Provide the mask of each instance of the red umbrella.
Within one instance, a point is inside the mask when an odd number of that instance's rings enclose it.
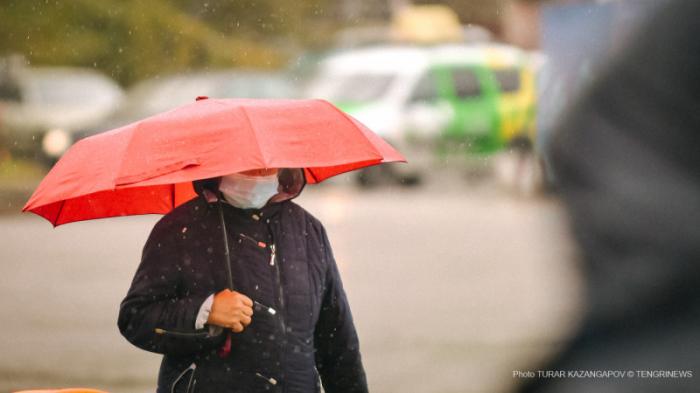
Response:
[[[304,168],[307,183],[317,183],[332,176],[352,170],[385,162],[405,161],[402,155],[366,127],[328,102],[321,100],[200,99],[192,103],[129,125],[79,141],[64,155],[43,180],[23,209],[44,217],[55,226],[76,221],[108,217],[154,213],[165,214],[195,196],[191,181],[253,169],[266,168]]]

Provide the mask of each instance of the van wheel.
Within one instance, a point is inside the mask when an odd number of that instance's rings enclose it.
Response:
[[[355,177],[355,181],[358,186],[365,189],[373,188],[379,185],[381,182],[382,173],[375,167],[368,167],[370,168],[365,168],[358,171]]]
[[[408,174],[402,175],[397,176],[396,181],[397,179],[398,184],[405,187],[412,187],[419,186],[422,182],[422,176],[417,173],[412,173]]]

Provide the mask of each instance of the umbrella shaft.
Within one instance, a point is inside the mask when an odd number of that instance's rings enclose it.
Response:
[[[224,243],[225,253],[225,265],[227,274],[228,286],[229,290],[234,290],[232,270],[231,263],[230,250],[228,242],[228,237],[224,218],[221,200],[217,201],[219,217],[221,226],[223,239]]]

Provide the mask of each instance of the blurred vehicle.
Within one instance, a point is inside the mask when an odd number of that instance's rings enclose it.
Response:
[[[455,156],[466,158],[468,154],[493,153],[513,143],[529,143],[533,136],[535,111],[534,66],[530,54],[514,47],[487,43],[483,44],[450,44],[431,46],[380,46],[346,51],[332,55],[322,61],[317,77],[310,84],[305,95],[328,99],[378,133],[406,155],[410,165],[389,165],[384,169],[370,169],[361,173],[358,178],[361,185],[371,184],[386,176],[405,184],[414,184],[420,181],[422,174],[431,166]]]
[[[105,131],[111,130],[153,115],[194,101],[197,96],[206,96],[214,98],[232,98],[236,97],[255,98],[293,98],[298,96],[297,89],[291,79],[280,73],[239,70],[223,70],[203,72],[177,74],[164,77],[157,77],[140,82],[128,90],[121,106],[103,121],[69,132],[70,144],[54,158],[58,159],[63,154],[71,144],[80,139]]]
[[[110,113],[121,101],[123,94],[122,90],[113,80],[94,70],[77,68],[53,67],[19,67],[4,70],[0,76],[0,128],[4,145],[14,154],[45,160],[66,149],[70,142],[66,135],[67,130],[78,128],[98,121]]]

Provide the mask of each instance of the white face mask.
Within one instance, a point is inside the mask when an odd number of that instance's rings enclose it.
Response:
[[[278,186],[279,184],[277,174],[266,176],[250,176],[239,173],[234,173],[222,177],[219,188],[226,200],[232,205],[242,209],[262,208],[272,196],[278,193]]]

